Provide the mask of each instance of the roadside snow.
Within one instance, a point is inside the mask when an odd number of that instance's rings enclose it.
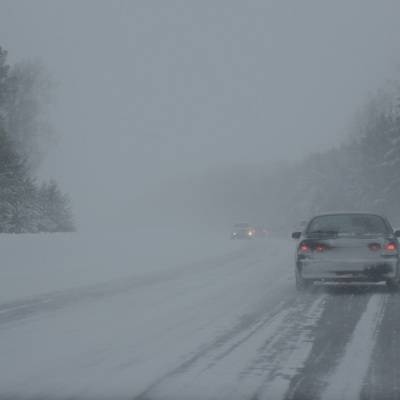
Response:
[[[0,264],[0,304],[14,300],[45,293],[94,284],[127,277],[141,277],[178,267],[189,267],[192,262],[201,262],[210,257],[221,256],[249,244],[238,241],[230,241],[227,234],[208,232],[181,232],[177,230],[148,230],[142,229],[127,233],[123,232],[95,234],[72,233],[68,234],[52,234],[0,235],[0,251],[2,260]]]

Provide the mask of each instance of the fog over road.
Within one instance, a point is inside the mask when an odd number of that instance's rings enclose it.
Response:
[[[295,288],[294,252],[297,242],[287,238],[315,215],[334,212],[370,212],[387,216],[394,229],[400,229],[400,0],[216,1],[0,0],[0,400],[350,400],[400,399],[400,296],[382,284],[350,286],[320,285],[300,294]],[[237,226],[251,226],[253,240],[229,240]],[[367,243],[371,251],[391,243],[379,241]],[[371,263],[371,274],[380,267]],[[314,248],[325,249],[321,240]]]
[[[0,398],[111,398],[151,400],[162,399],[356,399],[395,398],[400,396],[399,322],[400,296],[389,292],[384,286],[344,287],[316,287],[310,293],[299,294],[294,290],[292,246],[287,239],[270,239],[240,243],[226,254],[158,272],[154,271],[140,277],[132,277],[5,302],[0,307]]]

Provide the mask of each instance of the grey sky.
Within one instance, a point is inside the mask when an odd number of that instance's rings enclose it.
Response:
[[[0,0],[0,44],[9,50],[11,62],[25,58],[39,58],[58,84],[52,115],[60,139],[58,147],[50,154],[43,167],[44,173],[57,177],[76,200],[78,213],[93,213],[93,198],[98,200],[98,213],[128,204],[130,199],[160,179],[180,173],[201,170],[209,166],[237,162],[258,162],[293,159],[334,145],[344,138],[352,115],[368,94],[394,75],[400,60],[400,1],[327,1],[109,1],[30,1]]]

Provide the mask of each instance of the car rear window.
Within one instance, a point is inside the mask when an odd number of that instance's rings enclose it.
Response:
[[[314,218],[309,224],[306,231],[308,234],[317,233],[333,233],[370,234],[378,233],[385,234],[392,232],[390,228],[383,218],[377,215],[359,214],[341,214],[339,215],[325,215]]]

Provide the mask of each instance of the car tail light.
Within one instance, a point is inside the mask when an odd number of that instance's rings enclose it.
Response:
[[[390,252],[394,252],[397,251],[397,247],[396,243],[392,242],[385,244],[385,249]]]
[[[370,243],[369,245],[368,243],[368,248],[372,251],[379,251],[381,249],[381,245],[378,243]]]
[[[309,253],[311,251],[311,247],[307,244],[306,243],[302,243],[299,247],[298,251],[301,253]]]
[[[328,248],[326,245],[322,244],[316,244],[314,250],[317,252],[323,252],[329,249]]]

